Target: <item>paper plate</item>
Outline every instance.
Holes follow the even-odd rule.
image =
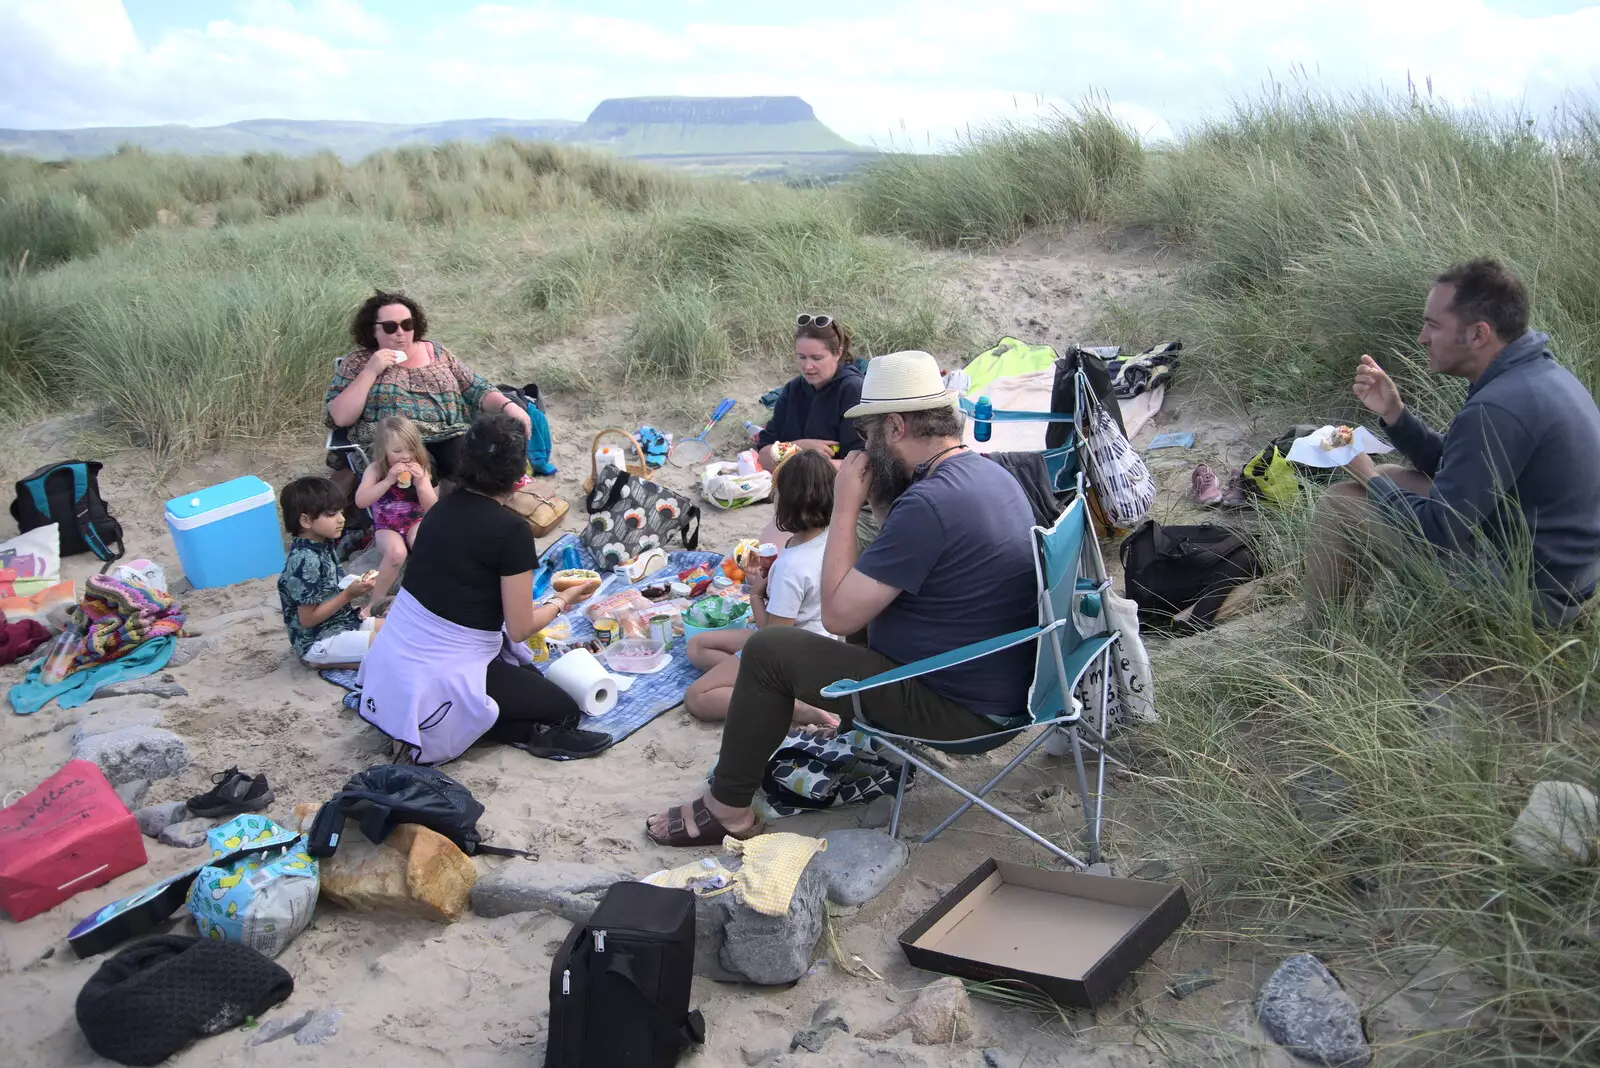
[[[1392,446],[1363,427],[1356,427],[1351,445],[1333,449],[1325,449],[1322,444],[1337,427],[1330,425],[1321,428],[1312,434],[1295,440],[1286,458],[1292,462],[1311,467],[1326,468],[1346,466],[1360,453],[1381,454],[1393,452]]]

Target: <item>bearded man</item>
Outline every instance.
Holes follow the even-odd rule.
[[[871,359],[858,404],[846,411],[863,437],[865,449],[848,455],[838,471],[830,529],[852,531],[867,500],[883,518],[881,532],[863,552],[854,537],[828,538],[821,576],[822,622],[833,635],[867,631],[867,646],[852,645],[792,626],[761,629],[745,644],[710,791],[704,797],[649,818],[646,832],[658,845],[716,846],[726,834],[744,838],[760,830],[751,805],[770,758],[788,732],[797,700],[837,714],[848,731],[854,710],[850,701],[822,698],[822,688],[843,678],[864,679],[910,662],[1037,624],[1038,606],[1031,545],[1032,510],[1015,478],[1000,465],[965,449],[955,390],[946,390],[933,356],[913,350]],[[859,695],[863,710],[875,726],[890,732],[938,740],[962,740],[1027,722],[1026,695],[1033,673],[1034,645],[1025,645]]]

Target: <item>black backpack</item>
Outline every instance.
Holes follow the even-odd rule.
[[[1119,549],[1125,575],[1125,594],[1137,604],[1141,622],[1166,629],[1177,626],[1174,616],[1192,606],[1191,622],[1199,627],[1209,625],[1232,588],[1262,574],[1255,552],[1238,533],[1220,525],[1166,526],[1150,519],[1126,538]]]
[[[574,926],[552,962],[548,1038],[545,1068],[672,1068],[687,1045],[704,1043],[705,1031],[702,1013],[689,1009],[695,952],[695,897],[690,891],[622,881],[610,887],[587,922]]]
[[[1110,373],[1105,360],[1097,354],[1074,344],[1055,362],[1050,410],[1054,413],[1077,413],[1076,377],[1079,370],[1083,371],[1093,395],[1113,418],[1119,430],[1126,434]],[[1056,449],[1066,444],[1071,437],[1072,423],[1049,423],[1046,429],[1046,449]]]
[[[108,565],[124,554],[122,526],[110,513],[98,487],[98,475],[104,465],[95,461],[75,460],[48,464],[15,483],[15,498],[9,509],[21,533],[52,523],[58,524],[61,556],[92,552]]]
[[[352,776],[343,790],[320,807],[307,841],[309,855],[320,858],[335,855],[345,818],[356,818],[365,837],[375,844],[382,843],[397,824],[416,822],[452,840],[466,855],[533,856],[525,851],[483,845],[475,824],[485,809],[466,787],[433,768],[409,765],[378,765]]]

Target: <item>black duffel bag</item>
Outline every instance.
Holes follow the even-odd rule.
[[[1180,624],[1173,618],[1186,609],[1194,609],[1186,619],[1195,626],[1209,626],[1231,589],[1262,574],[1255,551],[1239,533],[1221,525],[1164,526],[1151,519],[1140,526],[1123,541],[1120,551],[1125,577],[1125,595],[1137,604],[1141,623],[1170,630]]]

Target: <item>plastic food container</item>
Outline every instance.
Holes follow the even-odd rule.
[[[605,647],[602,654],[608,669],[626,673],[650,673],[663,667],[671,658],[661,642],[651,639],[628,638],[618,640]]]

